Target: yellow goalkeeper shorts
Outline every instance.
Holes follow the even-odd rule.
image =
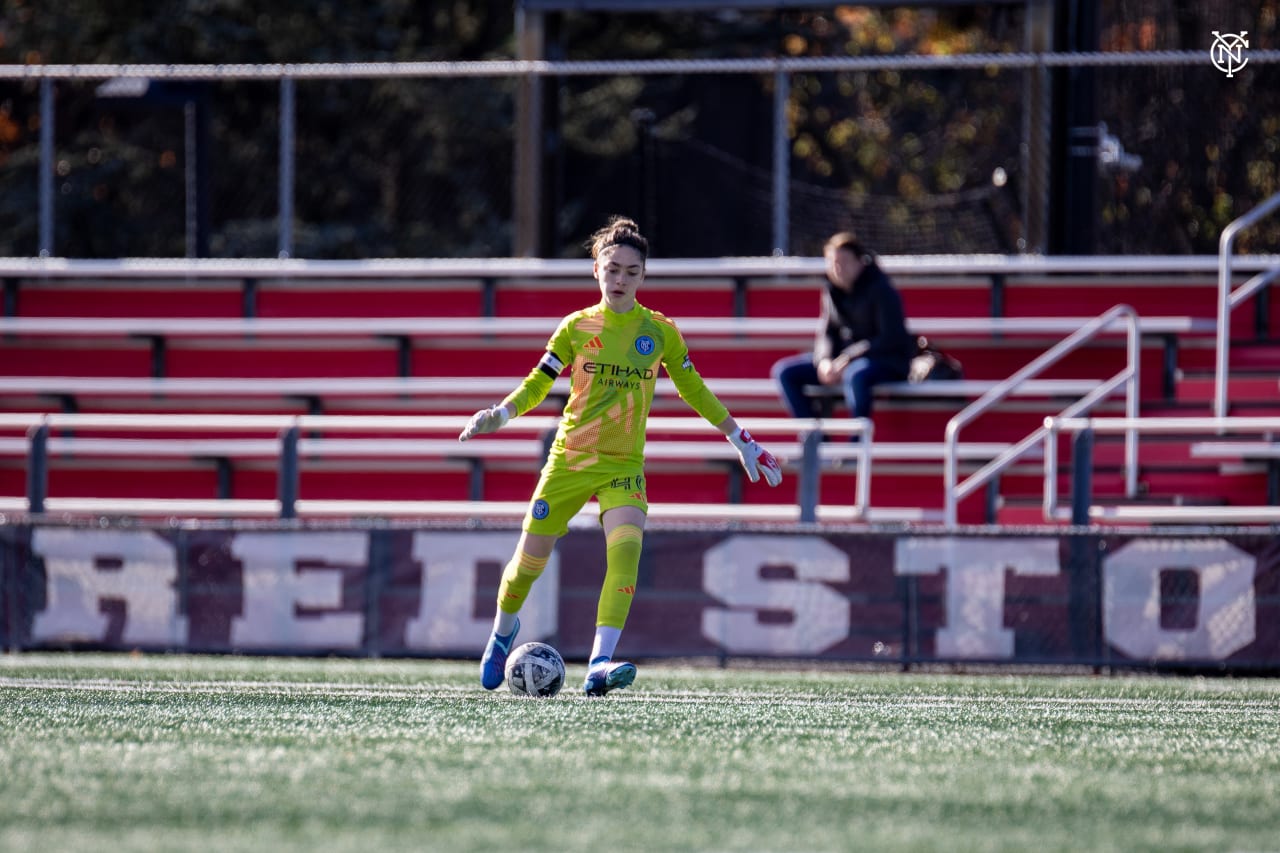
[[[629,464],[621,465],[597,464],[585,469],[571,470],[553,462],[544,467],[523,523],[523,529],[531,534],[560,536],[567,532],[569,523],[594,495],[597,499],[601,514],[618,506],[634,506],[647,513],[646,484],[642,465]]]

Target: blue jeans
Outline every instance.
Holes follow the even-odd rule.
[[[775,363],[771,371],[772,377],[792,416],[799,418],[819,417],[821,413],[819,401],[805,396],[804,386],[819,384],[817,369],[809,352],[784,358]],[[870,418],[872,410],[873,388],[876,384],[906,379],[905,373],[885,363],[865,358],[860,358],[851,362],[843,371],[840,382],[846,404],[852,416]]]

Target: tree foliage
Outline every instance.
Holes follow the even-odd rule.
[[[298,81],[297,85],[295,255],[316,257],[506,254],[509,249],[512,88],[487,81],[412,80]],[[12,0],[0,21],[0,61],[11,63],[211,64],[508,59],[513,29],[511,8],[473,0],[426,4],[398,0],[369,4],[285,0],[266,5],[238,0],[199,0],[164,3]],[[73,256],[183,255],[186,150],[181,102],[132,104],[99,98],[96,81],[57,84],[57,253]],[[205,91],[210,119],[209,184],[212,252],[224,256],[276,254],[279,86],[268,82],[213,83]],[[0,89],[0,253],[35,254],[39,120],[37,86],[26,81]]]
[[[1099,210],[1099,251],[1107,252],[1217,253],[1220,232],[1232,221],[1280,190],[1280,66],[1252,64],[1230,78],[1210,64],[1208,50],[1215,33],[1247,32],[1252,49],[1280,47],[1280,1],[1266,0],[1238,4],[1173,2],[1169,0],[1123,0],[1102,24],[1102,50],[1204,50],[1206,61],[1198,66],[1149,69],[1139,74],[1129,67],[1100,72],[1099,114],[1126,147],[1143,158],[1136,172],[1116,172],[1102,176]],[[1241,234],[1238,250],[1280,253],[1280,223],[1273,219]]]
[[[515,129],[515,80],[489,78],[298,81],[294,254],[309,257],[503,256],[513,251],[512,155],[517,132],[542,132],[548,144],[546,190],[552,199],[549,254],[580,255],[582,241],[608,213],[636,214],[663,255],[764,254],[773,247],[773,75],[692,74],[633,77],[567,77],[546,82],[552,109],[543,129]],[[793,74],[787,103],[789,251],[810,254],[835,227],[856,227],[881,251],[1018,251],[1037,188],[1024,153],[1031,133],[1045,132],[1027,112],[1028,71],[967,70]],[[1280,66],[1255,64],[1229,80],[1207,62],[1212,31],[1248,30],[1254,48],[1276,47],[1280,0],[1232,4],[1170,0],[1119,0],[1099,5],[1101,50],[1206,50],[1202,66],[1104,68],[1095,72],[1098,120],[1142,163],[1136,171],[1101,170],[1096,180],[1099,252],[1212,253],[1224,225],[1279,189],[1277,141],[1280,137]],[[209,246],[215,256],[271,256],[277,251],[279,85],[269,81],[220,82],[196,90],[157,87],[143,103],[102,98],[96,80],[57,83],[56,254],[91,257],[183,255],[189,150],[182,106],[187,99],[207,106]],[[162,3],[11,0],[0,9],[0,63],[16,64],[132,63],[299,63],[514,58],[514,4],[458,0],[443,3],[207,0]],[[589,59],[883,55],[1021,51],[1025,21],[1019,5],[943,5],[936,8],[831,6],[805,10],[612,14],[576,11],[551,17],[548,58]],[[38,83],[0,81],[0,254],[31,255],[37,249]],[[1242,248],[1275,251],[1280,227],[1271,224],[1244,235]]]

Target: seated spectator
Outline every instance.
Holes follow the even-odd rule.
[[[878,266],[875,258],[850,231],[833,235],[824,246],[827,282],[823,292],[821,313],[813,352],[783,358],[774,364],[771,374],[792,417],[804,418],[821,416],[819,401],[805,395],[806,385],[839,385],[852,417],[871,417],[873,387],[880,383],[906,380],[916,344],[906,328],[901,298],[887,274]]]

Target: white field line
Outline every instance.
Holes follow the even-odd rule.
[[[464,698],[474,690],[457,685],[423,685],[419,687],[407,685],[356,684],[324,682],[257,681],[176,681],[168,682],[101,679],[76,679],[0,677],[0,689],[24,689],[48,691],[191,694],[263,694],[288,696],[297,695],[336,695],[360,698],[412,698],[430,694],[449,693]]]
[[[1074,697],[1026,697],[994,695],[983,697],[959,697],[942,695],[833,697],[816,694],[698,694],[681,691],[663,692],[614,693],[615,699],[664,704],[732,704],[802,707],[833,704],[847,707],[974,710],[977,703],[1021,706],[1028,710],[1050,711],[1070,707],[1141,711],[1173,710],[1190,713],[1209,714],[1238,713],[1280,715],[1280,703],[1269,699],[1224,699],[1214,696],[1197,699]],[[418,698],[446,695],[450,698],[480,700],[495,695],[470,686],[452,685],[405,685],[275,681],[182,681],[166,682],[101,679],[63,679],[40,677],[0,677],[0,689],[84,692],[147,693],[213,695],[242,693],[287,696],[307,695],[373,699]],[[574,698],[578,693],[571,689],[560,695]]]

